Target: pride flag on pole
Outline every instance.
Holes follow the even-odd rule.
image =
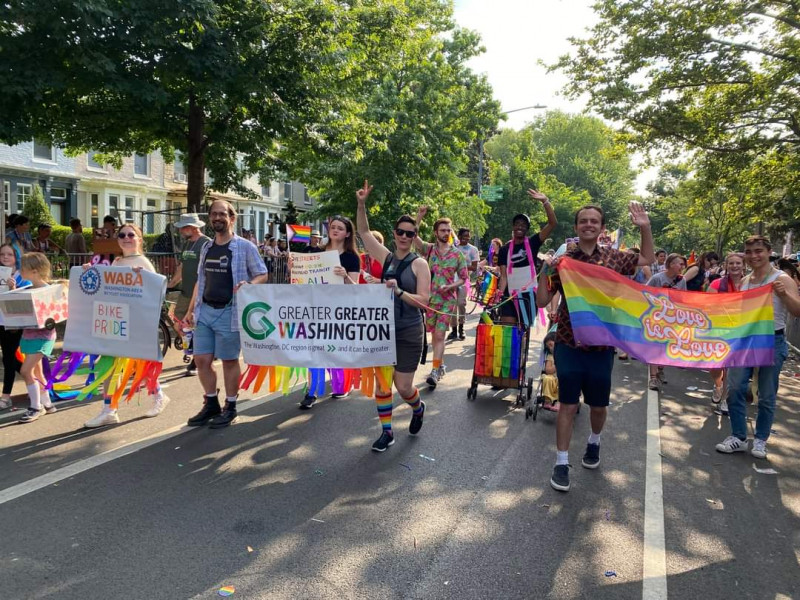
[[[286,224],[287,232],[287,238],[289,242],[305,243],[310,244],[311,226],[307,226],[295,224]]]
[[[697,368],[719,368],[773,365],[774,360],[774,329],[771,285],[741,292],[716,294],[679,291],[669,288],[658,288],[640,285],[610,269],[564,257],[559,261],[558,269],[569,310],[575,338],[580,344],[613,346],[648,364]]]

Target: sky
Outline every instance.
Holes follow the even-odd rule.
[[[559,93],[568,79],[559,72],[548,73],[546,67],[539,63],[552,64],[562,55],[572,51],[568,37],[585,37],[587,29],[596,23],[597,19],[591,7],[595,0],[454,0],[455,18],[460,26],[477,31],[481,36],[486,52],[469,63],[475,72],[485,73],[504,112],[535,105],[545,105],[549,111],[555,109],[573,113],[583,112],[585,101],[570,101]],[[534,109],[511,113],[501,126],[519,129],[543,111]],[[647,182],[656,174],[651,170],[642,174],[637,180],[636,191],[642,193]],[[640,157],[634,157],[634,166],[640,162]]]

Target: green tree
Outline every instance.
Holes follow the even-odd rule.
[[[30,221],[30,228],[33,233],[41,223],[52,225],[56,223],[46,203],[41,187],[38,183],[34,183],[32,187],[32,193],[25,203],[22,212]]]
[[[187,159],[189,210],[198,210],[203,202],[205,169],[209,170],[217,189],[250,193],[241,183],[245,175],[270,172],[276,165],[279,142],[292,135],[313,139],[327,127],[344,127],[358,135],[371,134],[370,126],[359,119],[360,107],[351,100],[374,72],[392,66],[398,47],[409,31],[427,27],[427,9],[443,2],[432,0],[377,0],[373,2],[322,0],[188,0],[165,2],[158,0],[52,0],[46,8],[28,0],[11,0],[0,4],[0,57],[4,66],[0,71],[0,141],[11,144],[36,138],[78,151],[95,150],[105,154],[105,159],[117,165],[123,155],[158,150],[170,161],[177,148]]]
[[[364,88],[352,97],[362,123],[371,124],[372,134],[364,135],[348,123],[341,124],[341,115],[329,115],[338,124],[318,128],[313,138],[297,136],[282,147],[286,168],[295,179],[307,182],[320,205],[319,214],[353,214],[355,207],[354,192],[367,178],[374,187],[370,212],[370,224],[387,233],[397,217],[405,213],[414,214],[419,205],[426,204],[432,207],[431,215],[444,214],[478,232],[483,231],[485,206],[478,198],[470,198],[467,168],[471,147],[498,123],[499,107],[485,78],[474,74],[467,65],[468,61],[482,51],[477,34],[456,27],[452,19],[452,7],[449,2],[427,2],[425,25],[409,30],[398,46],[396,55],[386,69],[369,71]]]

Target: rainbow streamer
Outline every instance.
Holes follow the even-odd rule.
[[[307,226],[294,224],[286,224],[287,234],[287,238],[289,242],[306,243],[310,243],[311,230],[311,226]]]
[[[774,330],[771,285],[736,293],[709,294],[643,286],[607,268],[564,257],[559,263],[558,270],[569,309],[571,323],[576,341],[587,346],[611,346],[623,350],[638,360],[650,364],[696,368],[718,368],[772,365],[774,361]]]
[[[489,305],[496,294],[498,282],[498,277],[488,271],[484,275],[479,287],[477,298],[478,303],[484,306]]]
[[[294,385],[305,381],[305,390],[310,394],[318,397],[325,394],[326,382],[330,383],[332,393],[341,394],[358,389],[367,397],[373,397],[378,388],[390,390],[393,382],[394,366],[389,366],[358,369],[340,369],[302,368],[275,366],[247,365],[240,379],[240,388],[257,394],[265,384],[269,393],[279,391],[285,395],[291,392]]]

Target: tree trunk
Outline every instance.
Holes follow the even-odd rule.
[[[187,173],[187,212],[201,212],[205,193],[205,164],[204,155],[207,143],[204,134],[204,116],[202,107],[198,106],[194,94],[190,95],[189,116],[188,150]]]

